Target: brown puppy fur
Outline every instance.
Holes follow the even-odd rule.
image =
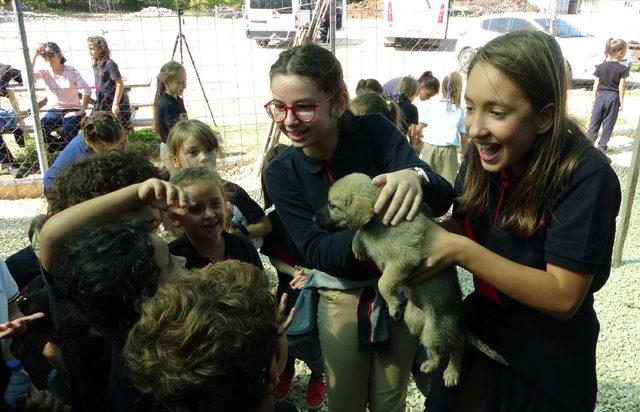
[[[383,272],[378,284],[380,292],[387,302],[390,315],[396,319],[401,311],[401,303],[395,294],[396,288],[404,286],[407,278],[424,258],[425,248],[432,240],[434,232],[444,229],[420,212],[412,222],[405,221],[394,227],[382,225],[381,221],[384,211],[377,215],[372,210],[382,188],[374,186],[367,175],[356,173],[346,176],[336,182],[329,190],[327,207],[318,212],[316,219],[321,226],[333,226],[357,231],[352,243],[353,252],[358,259],[372,258]],[[413,302],[408,302],[403,316],[410,330],[433,355],[421,365],[421,371],[428,373],[434,371],[439,364],[442,356],[449,355],[449,362],[444,374],[445,386],[458,385],[465,335],[460,326],[460,315],[462,307],[462,297],[455,267],[450,267],[413,289]]]

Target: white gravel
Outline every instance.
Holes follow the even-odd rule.
[[[595,305],[601,324],[600,340],[597,353],[597,360],[599,387],[597,411],[640,411],[640,203],[639,195],[636,195],[621,266],[612,270],[608,283],[595,297]],[[28,241],[26,233],[31,217],[46,210],[43,198],[11,201],[0,200],[0,257],[5,258],[26,245]],[[620,179],[623,192],[626,188],[627,169],[631,159],[631,139],[618,136],[613,138],[609,154],[613,161],[613,166]],[[231,169],[224,173],[229,178],[243,185],[257,201],[261,202],[257,183],[244,164],[242,169]],[[304,365],[297,363],[298,373],[293,382],[290,397],[300,408],[304,408],[304,399],[309,372]],[[412,411],[422,410],[423,398],[412,382],[408,390],[408,409]],[[469,276],[462,275],[463,287],[469,287]]]

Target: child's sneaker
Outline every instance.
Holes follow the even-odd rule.
[[[289,371],[284,370],[280,376],[278,384],[273,392],[274,401],[278,402],[282,401],[287,398],[287,397],[292,380],[294,376],[294,373]]]
[[[326,394],[326,390],[324,381],[322,377],[315,378],[311,377],[308,382],[306,398],[306,405],[309,410],[316,410],[322,407],[325,401]]]

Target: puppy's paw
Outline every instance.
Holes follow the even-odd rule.
[[[432,357],[421,364],[420,369],[422,373],[428,374],[434,371],[435,371],[438,366],[439,362],[439,358],[437,357]]]
[[[460,375],[460,371],[456,368],[450,363],[449,364],[443,374],[443,379],[446,387],[452,387],[458,385]]]
[[[356,259],[362,261],[367,260],[368,258],[368,256],[366,254],[360,253],[354,250],[353,252]]]
[[[403,309],[403,305],[389,305],[388,308],[389,310],[389,314],[394,321],[400,321],[402,318],[404,313]]]

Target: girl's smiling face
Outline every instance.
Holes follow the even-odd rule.
[[[478,151],[483,168],[490,172],[497,172],[510,166],[516,175],[524,169],[522,161],[531,149],[538,135],[546,130],[540,117],[534,110],[527,98],[522,91],[513,81],[492,65],[482,62],[475,65],[469,74],[465,96],[467,107],[465,126],[468,134]]]
[[[321,103],[315,109],[313,120],[305,122],[301,121],[289,110],[284,120],[277,123],[282,132],[288,136],[294,147],[301,148],[307,155],[313,158],[323,158],[332,157],[338,137],[338,129],[337,120],[345,112],[348,102],[348,96],[339,95],[324,102],[329,97],[325,92],[321,91],[315,82],[309,78],[297,75],[275,75],[271,82],[271,89],[274,103],[284,106],[307,106]]]
[[[198,180],[183,188],[192,197],[192,206],[189,207],[187,215],[177,217],[181,225],[190,239],[195,242],[210,241],[218,241],[225,228],[227,217],[225,199],[220,187],[208,181]]]

